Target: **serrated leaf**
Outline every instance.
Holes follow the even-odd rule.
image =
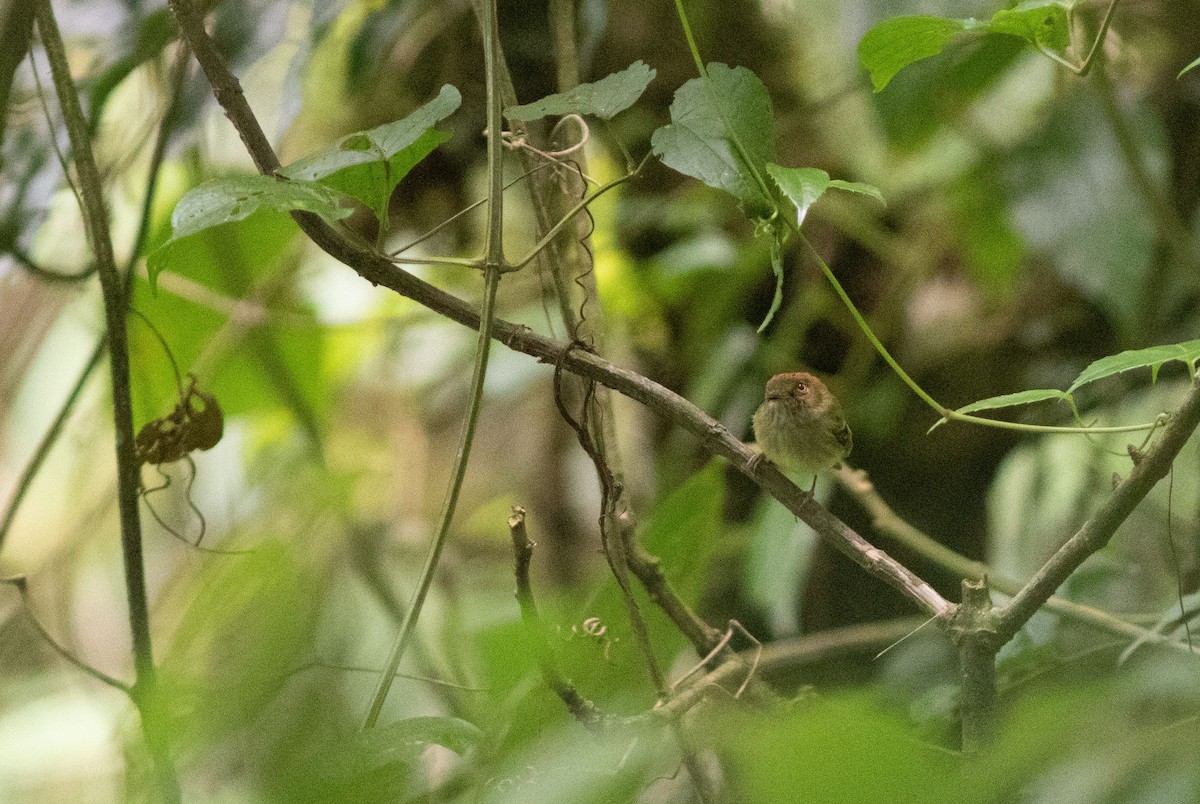
[[[150,254],[147,260],[147,271],[151,287],[155,288],[158,275],[167,267],[174,245],[185,238],[212,227],[243,220],[262,208],[281,212],[304,211],[318,215],[330,224],[351,214],[353,209],[342,205],[344,198],[333,189],[311,181],[281,180],[270,176],[247,175],[210,180],[191,190],[180,199],[172,215],[172,238]]]
[[[344,170],[378,159],[380,155],[389,159],[415,144],[434,126],[454,112],[461,103],[461,94],[452,85],[444,85],[437,97],[404,118],[366,131],[349,134],[322,151],[300,159],[280,169],[280,174],[295,179],[322,180]]]
[[[966,21],[932,16],[901,16],[885,20],[870,30],[860,41],[857,49],[859,62],[870,74],[875,93],[881,91],[901,69],[913,63],[939,54],[952,39],[966,29]]]
[[[280,169],[279,173],[289,178],[321,182],[363,202],[379,216],[386,216],[386,205],[394,189],[410,170],[449,137],[450,133],[436,129],[436,125],[456,111],[461,103],[461,95],[455,87],[444,84],[438,96],[404,118],[366,131],[349,134],[333,145],[317,153],[300,159]]]
[[[639,98],[656,75],[656,71],[639,60],[623,71],[609,75],[597,81],[579,85],[566,92],[554,94],[528,104],[511,107],[505,110],[505,116],[512,121],[529,121],[548,116],[558,116],[570,114],[591,115],[609,119],[630,106]]]
[[[734,195],[751,217],[769,217],[776,204],[755,178],[774,157],[774,122],[770,98],[764,85],[752,71],[742,67],[731,68],[717,62],[707,66],[709,87],[702,78],[691,79],[677,90],[670,108],[672,123],[655,131],[651,140],[654,153],[669,167]],[[733,146],[733,133],[741,143],[751,164]]]
[[[1182,78],[1182,76],[1195,68],[1200,65],[1200,56],[1198,58],[1190,63],[1185,67],[1178,73],[1177,78]]]
[[[1192,365],[1200,358],[1200,339],[1179,343],[1126,351],[1097,360],[1084,369],[1070,386],[1067,393],[1072,393],[1085,384],[1129,370],[1145,367],[1151,367],[1153,379],[1157,378],[1158,369],[1162,364],[1174,360],[1179,360]]]
[[[305,211],[319,215],[330,223],[350,215],[352,210],[341,205],[341,196],[329,188],[314,182],[298,181],[283,181],[269,176],[248,175],[209,180],[182,196],[172,215],[172,239],[180,239],[217,225],[243,220],[261,208],[271,209],[282,212]]]
[[[1034,389],[987,398],[971,403],[961,408],[957,409],[957,413],[966,414],[984,410],[991,410],[1020,405],[1024,405],[1049,400],[1067,400],[1071,397],[1069,393],[1055,389]]]

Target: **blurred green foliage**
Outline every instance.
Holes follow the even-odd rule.
[[[470,367],[470,333],[324,257],[279,210],[316,209],[358,241],[409,255],[478,255],[485,210],[450,218],[485,193],[481,43],[467,2],[219,3],[213,32],[294,181],[260,179],[201,79],[188,78],[130,301],[135,425],[163,416],[179,399],[173,362],[221,400],[226,438],[152,502],[182,533],[195,534],[193,504],[209,520],[204,553],[173,539],[144,516],[160,693],[186,800],[214,801],[692,801],[677,742],[653,718],[594,734],[573,722],[535,663],[534,633],[521,626],[505,529],[509,505],[527,508],[536,543],[533,586],[550,655],[580,694],[614,717],[649,713],[656,697],[616,584],[600,553],[593,469],[554,409],[552,368],[498,348],[478,438],[443,567],[415,644],[377,730],[358,732],[378,668],[415,580],[456,448]],[[791,231],[795,221],[892,354],[936,400],[1042,424],[1147,422],[1175,408],[1200,330],[1200,1],[1121,3],[1094,71],[1082,79],[1038,51],[1085,57],[1106,3],[685,3],[712,85],[700,81],[671,3],[583,0],[575,5],[581,92],[559,94],[549,3],[502,3],[500,24],[526,143],[569,163],[523,178],[510,150],[505,241],[512,255],[538,240],[528,187],[544,180],[562,191],[562,209],[580,199],[580,175],[604,182],[653,151],[636,180],[612,190],[566,240],[589,238],[567,281],[602,348],[746,436],[766,378],[781,370],[818,370],[842,400],[857,438],[852,460],[898,514],[999,574],[1026,579],[1128,475],[1127,435],[1047,437],[944,424],[902,385],[869,344]],[[617,399],[617,443],[623,458],[624,499],[642,541],[680,596],[719,631],[734,619],[766,647],[800,647],[755,675],[787,700],[766,710],[734,697],[738,681],[681,720],[733,801],[1197,801],[1196,662],[1041,612],[1000,655],[1001,727],[994,746],[976,758],[958,755],[956,667],[945,637],[931,626],[880,655],[892,640],[816,649],[843,628],[913,612],[694,440],[629,402]],[[28,61],[15,69],[8,98],[0,185],[0,478],[7,494],[97,332],[98,295],[90,282],[46,285],[30,268],[69,272],[84,237],[50,142],[61,141],[58,114],[45,121]],[[27,576],[33,614],[72,652],[120,679],[131,675],[117,553],[107,392],[86,392],[0,551],[0,574]],[[14,590],[0,587],[0,799],[140,801],[154,796],[128,701],[65,664],[33,630]],[[154,134],[170,95],[173,26],[162,7],[77,2],[57,9],[88,101],[120,253],[128,254]],[[1184,639],[1199,585],[1200,453],[1190,444],[1168,480],[1059,592]],[[553,281],[537,263],[504,279],[500,316],[563,340]],[[890,542],[851,497],[823,479],[817,495],[847,522],[955,600],[961,578],[934,558]],[[655,654],[672,680],[693,671],[701,657],[638,587]],[[265,208],[209,206],[200,227],[170,216],[187,190],[249,183]],[[476,303],[479,275],[465,266],[414,268],[427,281]],[[289,196],[302,179],[339,192],[316,205]],[[540,115],[594,112],[585,135]],[[757,646],[731,626],[731,643],[749,659]],[[824,188],[876,190],[888,204]]]

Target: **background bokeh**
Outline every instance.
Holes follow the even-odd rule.
[[[190,501],[204,515],[204,546],[234,553],[199,552],[162,529],[145,505],[193,542],[201,524],[185,492],[189,470],[174,464],[171,485],[143,503],[156,651],[170,703],[182,778],[196,800],[688,800],[664,753],[612,737],[593,742],[540,684],[514,602],[507,518],[513,504],[527,509],[535,541],[535,589],[563,665],[586,697],[629,715],[652,706],[653,696],[598,546],[598,486],[590,464],[554,407],[552,368],[497,346],[473,457],[446,556],[406,672],[462,686],[399,680],[385,711],[405,756],[374,764],[341,743],[356,730],[440,512],[467,400],[474,334],[385,289],[372,287],[308,243],[288,218],[258,215],[190,240],[151,292],[138,259],[132,305],[161,333],[180,368],[218,396],[226,415],[225,438],[198,455]],[[686,3],[704,59],[752,68],[772,93],[779,162],[871,184],[888,199],[831,193],[813,208],[803,227],[872,327],[918,384],[949,407],[1026,388],[1065,388],[1093,359],[1140,347],[1191,340],[1200,331],[1200,70],[1176,76],[1200,54],[1200,1],[1130,0],[1121,3],[1100,64],[1081,79],[1026,45],[997,34],[960,38],[877,93],[856,60],[856,42],[876,23],[901,13],[989,18],[993,2],[766,0]],[[936,417],[881,360],[799,242],[785,254],[783,307],[758,334],[775,290],[768,245],[729,197],[653,161],[591,208],[589,256],[601,302],[585,308],[607,356],[682,394],[748,440],[752,414],[772,373],[805,368],[822,374],[845,406],[861,467],[900,517],[998,573],[1024,579],[1103,501],[1129,437],[1036,436],[953,423],[928,432]],[[936,747],[954,745],[955,664],[943,636],[928,628],[878,659],[870,643],[794,665],[772,680],[799,698],[785,718],[718,709],[697,717],[747,801],[807,785],[814,801],[1020,793],[1028,800],[1196,800],[1195,724],[1160,735],[1157,709],[1195,714],[1196,668],[1157,653],[1117,662],[1128,642],[1040,614],[1001,657],[1002,704],[1010,721],[994,756],[964,795]],[[459,88],[464,102],[444,126],[453,137],[413,170],[392,196],[388,245],[399,246],[485,195],[483,68],[476,22],[469,2],[217,2],[211,16],[213,32],[285,164],[347,134],[404,117],[448,83]],[[662,567],[711,624],[735,619],[765,644],[913,614],[910,604],[815,537],[701,444],[630,400],[616,399],[629,505]],[[0,499],[4,502],[79,374],[104,326],[95,277],[64,281],[89,267],[80,218],[55,151],[66,139],[39,47],[15,70],[0,167]],[[28,577],[32,613],[68,649],[117,678],[131,675],[105,370],[85,386],[79,403],[0,545],[0,574]],[[43,643],[13,588],[0,587],[0,799],[121,801],[146,794],[137,730],[126,698],[68,666]],[[120,260],[130,254],[158,125],[171,101],[175,37],[163,4],[88,0],[56,6],[94,129]],[[1193,445],[1112,542],[1061,593],[1149,625],[1179,606],[1200,584],[1198,454]],[[609,123],[592,121],[585,150],[588,175],[605,181],[648,151],[677,88],[696,74],[672,4],[582,0],[576,6],[581,80],[595,80],[641,59],[658,71],[641,101]],[[147,248],[170,237],[170,213],[182,193],[206,179],[253,171],[239,139],[193,68],[185,75],[157,189]],[[1118,375],[1077,394],[1083,420],[1105,424],[1148,421],[1179,403],[1187,380],[1182,363]],[[543,1],[500,2],[502,40],[518,98],[524,103],[556,91],[555,47]],[[153,329],[130,317],[136,426],[169,412],[177,392],[171,362]],[[564,340],[553,283],[535,265],[505,279],[499,315]],[[480,210],[452,221],[413,253],[473,256],[486,224]],[[537,242],[534,218],[520,183],[505,194],[506,246],[511,256]],[[952,600],[961,578],[929,557],[879,543]],[[874,540],[869,518],[831,478],[817,496],[853,527]],[[432,283],[477,301],[480,278],[468,269],[414,268]],[[658,648],[679,673],[694,663],[665,620],[652,622]],[[1089,42],[1105,3],[1077,2],[1072,55]],[[1046,404],[1006,413],[1031,423],[1072,423],[1067,405]],[[1111,734],[1113,757],[1100,784],[1095,750]],[[356,214],[349,225],[374,238],[374,219]],[[538,147],[551,147],[551,130],[534,125]],[[583,621],[595,616],[605,634],[587,634]]]

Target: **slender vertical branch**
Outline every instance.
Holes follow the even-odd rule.
[[[363,728],[372,728],[377,721],[424,604],[449,531],[465,475],[482,401],[482,396],[491,339],[491,323],[494,318],[494,306],[500,275],[498,270],[489,270],[486,274],[480,333],[470,395],[469,409],[464,426],[451,483],[437,533],[431,541],[419,581],[400,626],[397,638],[371,702]]]
[[[99,174],[87,136],[87,126],[70,74],[60,33],[48,0],[34,0],[35,15],[66,123],[81,188],[82,208],[88,239],[98,267],[108,332],[118,472],[118,498],[135,666],[137,671],[137,686],[152,682],[154,674],[143,564],[139,513],[137,505],[138,469],[134,453],[128,346],[124,322],[126,298],[114,257]]]
[[[485,271],[496,271],[505,269],[503,244],[503,181],[502,102],[498,86],[499,54],[499,40],[496,5],[496,0],[487,0],[481,5],[486,15],[480,19],[481,24],[486,76],[488,186],[488,213],[485,253]]]
[[[154,713],[156,680],[153,658],[138,501],[139,466],[135,456],[127,334],[124,326],[126,295],[114,256],[100,177],[88,136],[88,128],[70,72],[62,39],[49,0],[34,0],[34,12],[67,128],[80,185],[83,218],[101,284],[109,346],[121,539],[135,672],[133,697],[142,716],[142,724],[154,761],[163,795],[171,801],[179,797],[178,784]]]
[[[495,303],[500,277],[509,267],[505,262],[503,247],[503,177],[500,104],[496,75],[498,34],[494,0],[484,3],[486,14],[481,20],[486,64],[488,117],[487,148],[489,167],[488,195],[489,209],[485,250],[484,293],[468,409],[452,476],[438,530],[431,541],[424,566],[385,668],[371,701],[363,728],[371,728],[376,724],[398,668],[414,630],[433,580],[455,511],[468,464],[481,406],[495,317]]]

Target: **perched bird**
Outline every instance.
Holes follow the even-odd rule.
[[[755,467],[764,456],[786,474],[812,474],[814,490],[818,472],[836,465],[851,452],[852,435],[839,402],[820,379],[806,372],[776,374],[767,383],[764,401],[753,416],[753,431],[763,454],[754,460]]]

